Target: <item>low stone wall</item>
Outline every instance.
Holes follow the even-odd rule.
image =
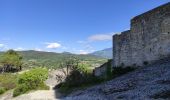
[[[107,60],[109,61],[105,63],[99,67],[96,67],[93,71],[93,75],[97,77],[102,77],[106,78],[107,76],[107,70],[109,65],[111,68],[112,65],[111,64],[112,60]]]

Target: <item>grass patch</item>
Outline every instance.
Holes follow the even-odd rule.
[[[3,94],[6,90],[4,87],[0,87],[0,94]]]
[[[16,87],[17,83],[17,76],[19,75],[15,74],[9,73],[3,73],[5,74],[0,74],[0,94],[2,94],[8,90],[13,89]]]

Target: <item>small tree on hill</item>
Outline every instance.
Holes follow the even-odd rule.
[[[1,62],[2,64],[1,72],[12,72],[22,70],[22,56],[17,53],[17,52],[13,50],[9,50],[3,54]]]

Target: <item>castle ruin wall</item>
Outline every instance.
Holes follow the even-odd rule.
[[[114,66],[122,66],[120,65],[130,66],[135,65],[142,66],[144,62],[153,62],[160,59],[170,55],[170,3],[166,3],[168,4],[163,5],[145,13],[135,17],[131,20],[131,26],[130,30],[123,32],[119,35],[114,35],[113,38],[113,54],[114,54],[113,58],[113,62]]]

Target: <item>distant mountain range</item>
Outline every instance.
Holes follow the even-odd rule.
[[[99,57],[110,59],[112,59],[113,53],[112,52],[112,48],[108,48],[103,50],[102,50],[91,53],[88,55],[93,55]]]

